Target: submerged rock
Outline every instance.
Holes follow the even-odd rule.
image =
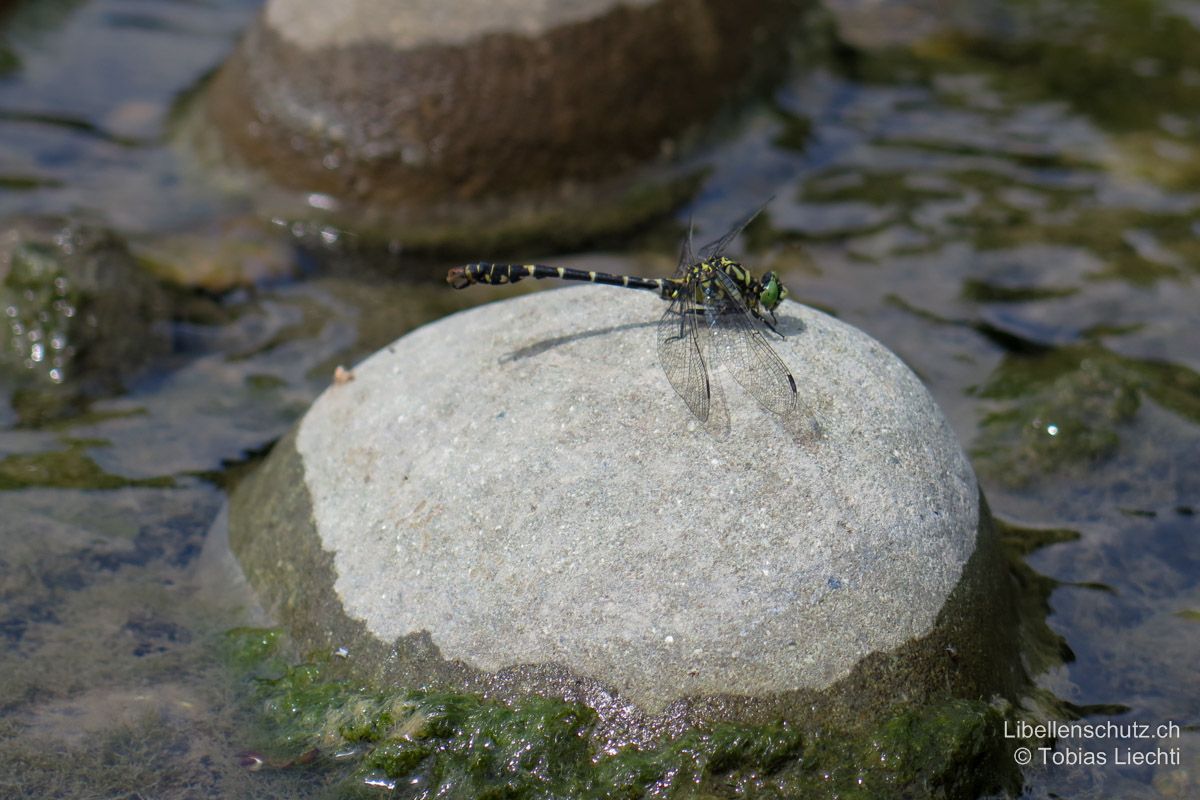
[[[268,607],[306,647],[346,647],[363,672],[403,684],[485,690],[496,696],[548,695],[589,704],[609,729],[631,738],[705,719],[796,719],[852,727],[868,724],[900,702],[918,704],[933,696],[988,697],[1017,685],[1010,595],[973,473],[945,420],[919,380],[889,351],[857,330],[797,303],[782,305],[776,347],[800,383],[802,413],[788,421],[759,408],[736,384],[724,383],[727,428],[718,436],[695,421],[668,384],[656,357],[654,324],[663,304],[651,294],[583,286],[529,296],[454,315],[409,334],[353,369],[354,380],[333,384],[232,500],[231,545]]]
[[[629,228],[674,206],[693,189],[701,167],[681,165],[677,157],[724,107],[758,87],[787,61],[788,33],[802,26],[810,0],[666,0],[484,3],[461,0],[399,4],[369,0],[332,4],[301,0],[272,0],[205,93],[193,126],[183,132],[206,158],[245,167],[262,203],[281,215],[328,218],[359,233],[395,239],[407,247],[499,247],[535,235],[544,241],[578,240]]]
[[[15,377],[18,388],[13,405],[26,422],[48,417],[80,400],[114,393],[152,358],[166,354],[172,346],[168,318],[172,304],[168,293],[138,266],[123,242],[105,229],[73,221],[45,218],[10,219],[0,230],[0,369]]]
[[[131,249],[139,261],[149,273],[167,284],[186,289],[199,288],[211,293],[223,293],[235,288],[271,282],[292,276],[298,269],[298,260],[284,234],[271,229],[251,216],[234,216],[212,221],[199,230],[169,232],[140,237],[130,242]]]

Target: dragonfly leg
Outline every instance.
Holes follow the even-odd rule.
[[[773,310],[766,311],[770,316],[770,322],[766,319],[757,307],[750,309],[753,314],[763,325],[782,339],[786,337],[777,330],[776,325],[778,323],[777,318]]]

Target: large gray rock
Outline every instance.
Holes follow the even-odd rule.
[[[582,694],[590,703],[617,693],[639,713],[656,715],[686,697],[774,698],[771,709],[802,713],[819,697],[836,694],[842,710],[952,690],[982,696],[1013,683],[1012,661],[996,654],[1008,646],[1006,598],[974,476],[945,420],[918,379],[889,351],[856,329],[797,303],[781,306],[779,350],[801,385],[802,413],[790,422],[763,410],[735,384],[725,380],[728,429],[716,436],[691,416],[657,364],[654,324],[664,305],[654,294],[590,286],[528,296],[463,312],[413,332],[356,367],[353,380],[329,387],[257,478],[237,492],[232,519],[235,549],[270,605],[310,644],[375,643],[381,671],[403,680],[488,686],[493,675],[503,686],[570,696],[583,678],[605,690]],[[740,713],[725,701],[720,714]]]

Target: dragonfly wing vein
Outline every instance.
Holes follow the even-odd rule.
[[[710,407],[710,392],[709,379],[701,344],[701,336],[691,295],[681,291],[661,317],[658,324],[658,351],[660,364],[670,383],[694,415],[703,422],[707,421]]]
[[[782,416],[790,415],[797,405],[797,391],[795,381],[788,368],[762,333],[763,324],[747,308],[735,283],[730,277],[718,270],[715,274],[723,291],[724,313],[709,313],[710,353],[712,358],[722,363],[738,383],[744,388],[766,409]]]
[[[773,196],[740,221],[730,230],[721,237],[703,246],[699,252],[699,257],[702,261],[719,257],[729,245],[773,200]]]

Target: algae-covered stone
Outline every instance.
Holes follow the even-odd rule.
[[[726,436],[714,436],[692,418],[657,364],[653,322],[663,305],[653,294],[584,286],[540,294],[465,312],[419,329],[354,368],[354,379],[331,386],[256,476],[239,487],[232,507],[232,544],[271,611],[306,645],[346,646],[366,671],[408,683],[484,688],[502,695],[532,692],[583,700],[605,717],[637,726],[690,714],[737,718],[822,713],[850,725],[873,717],[902,697],[913,703],[944,692],[983,698],[1015,683],[1007,592],[973,474],[950,429],[921,383],[894,355],[859,331],[796,303],[781,306],[779,350],[801,386],[802,424],[787,423],[760,408],[734,384],[724,386],[730,421]]]
[[[21,388],[13,404],[26,420],[55,415],[56,410],[77,400],[112,393],[152,358],[167,353],[172,343],[167,318],[172,304],[166,292],[138,267],[122,241],[104,229],[74,221],[45,218],[10,219],[0,230],[0,368],[17,377]]]
[[[275,632],[245,629],[230,633],[229,659],[252,678],[250,700],[259,710],[265,754],[251,754],[252,763],[295,764],[322,752],[338,752],[343,786],[366,783],[375,786],[421,786],[430,797],[562,798],[608,800],[615,797],[794,798],[817,800],[851,797],[968,800],[1019,787],[1021,780],[1002,730],[1007,716],[1002,704],[949,699],[920,709],[899,709],[859,735],[823,730],[818,737],[783,720],[761,725],[718,723],[671,733],[654,742],[632,746],[598,736],[598,714],[582,704],[549,698],[529,697],[507,702],[470,693],[416,691],[347,681],[333,659],[281,667]]]

